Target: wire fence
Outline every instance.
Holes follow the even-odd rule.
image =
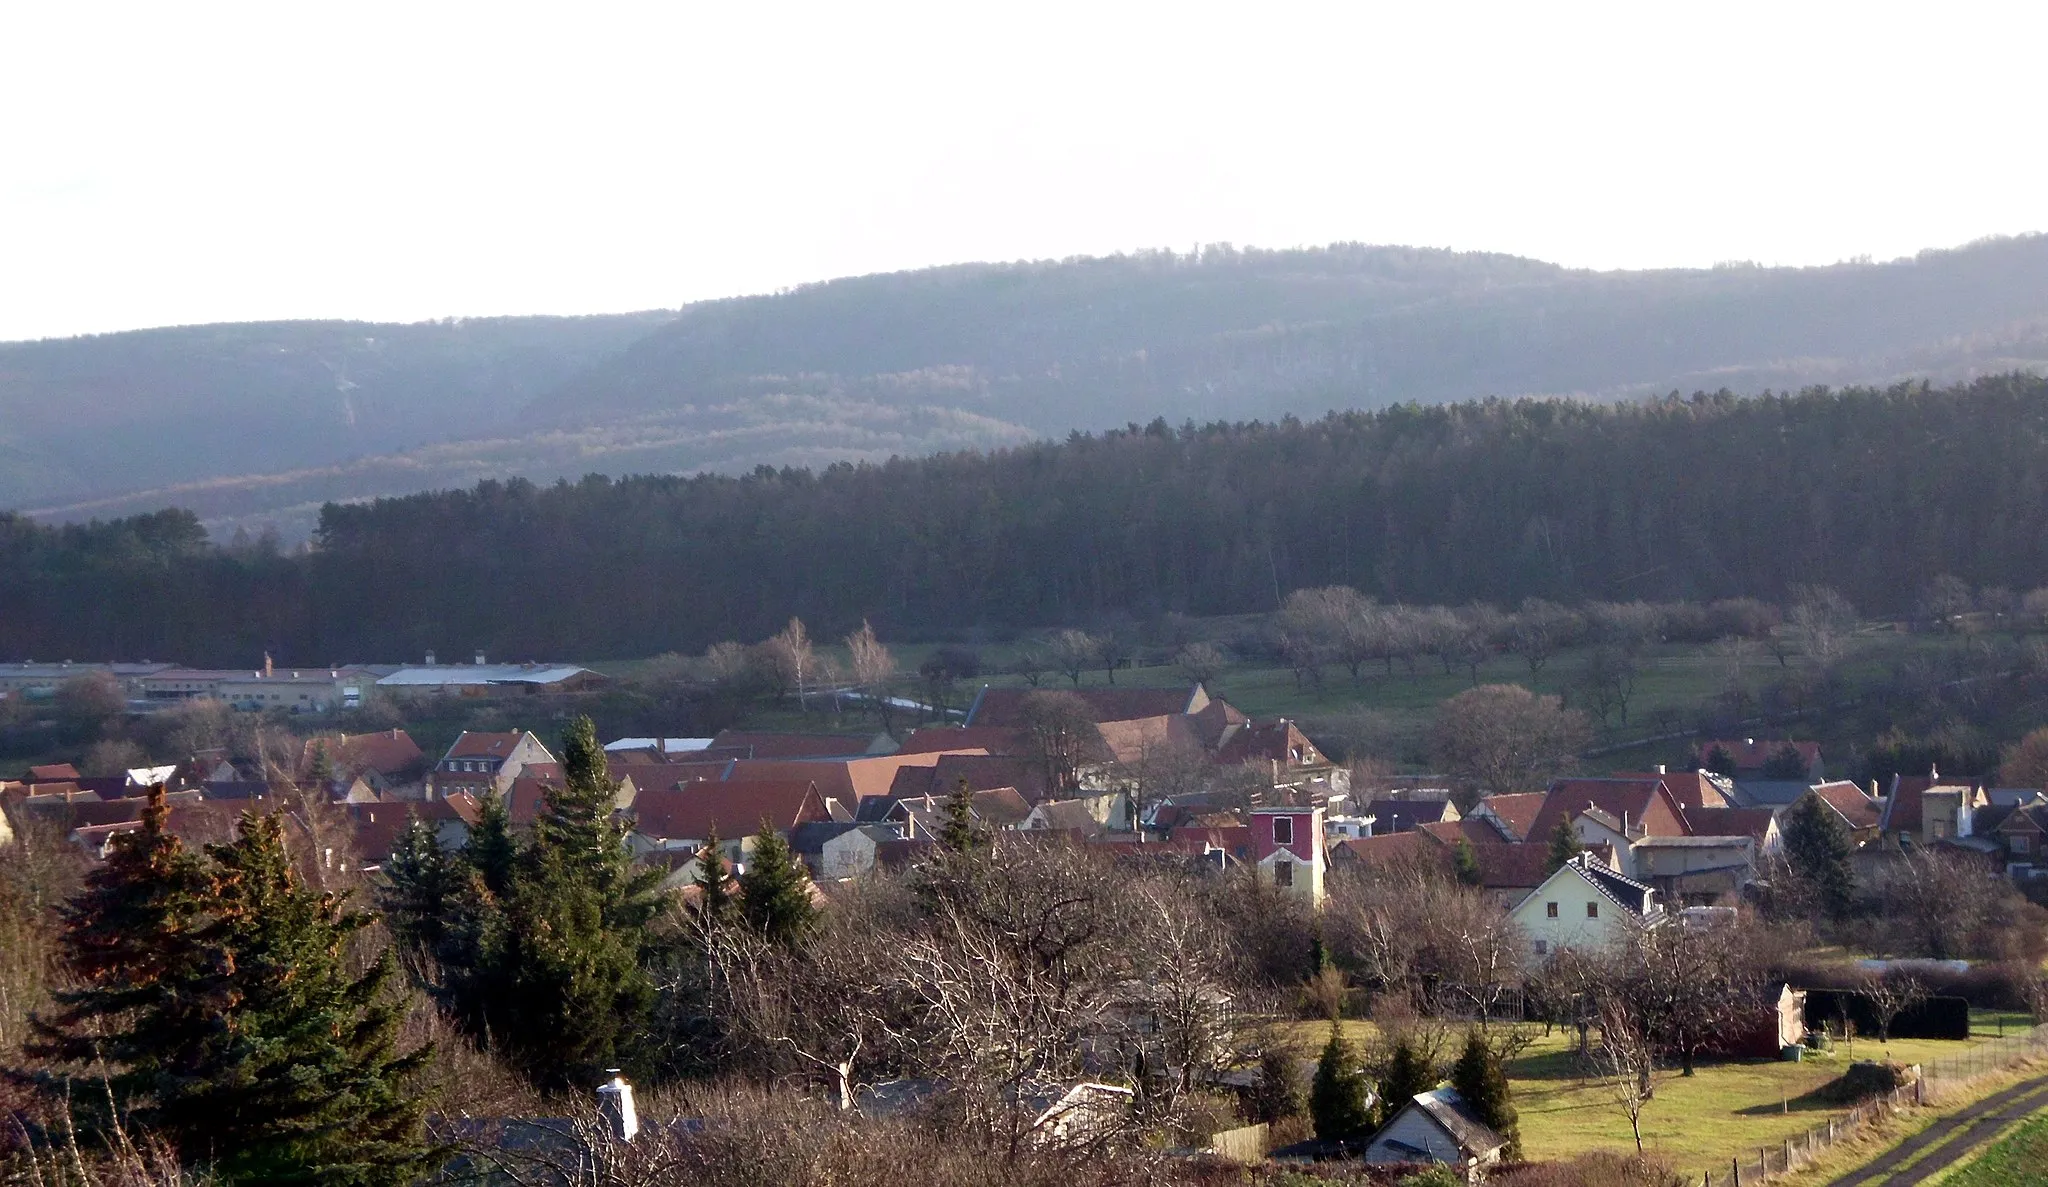
[[[1702,1187],[1751,1187],[1802,1168],[1836,1143],[1847,1139],[1870,1124],[1908,1108],[1924,1105],[1939,1094],[1941,1081],[1957,1083],[2011,1067],[2030,1059],[2048,1057],[2048,1023],[1980,1044],[1958,1055],[1921,1064],[1921,1077],[1913,1083],[1864,1099],[1845,1112],[1772,1145],[1758,1147],[1755,1153],[1732,1157],[1725,1170],[1703,1170],[1697,1178]]]

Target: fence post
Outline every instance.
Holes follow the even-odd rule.
[[[1739,1157],[1731,1159],[1733,1187],[1741,1187],[1741,1167]]]

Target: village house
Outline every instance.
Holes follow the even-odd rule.
[[[797,780],[739,780],[722,782],[698,781],[667,788],[643,789],[634,805],[628,843],[637,855],[660,850],[698,850],[714,835],[731,844],[769,827],[787,839],[799,825],[831,821],[816,783]]]
[[[1814,783],[1825,780],[1825,769],[1819,745],[1812,741],[1741,739],[1709,739],[1698,744],[1698,757],[1702,768],[1716,769],[1724,758],[1729,769],[1722,773],[1731,775],[1739,782],[1745,779],[1769,779],[1792,780]]]
[[[1655,888],[1619,874],[1583,853],[1555,871],[1510,912],[1510,918],[1530,941],[1530,951],[1537,965],[1562,949],[1596,950],[1614,942],[1637,922],[1658,917],[1663,911]]]
[[[2003,866],[2009,877],[2019,881],[2048,876],[2048,855],[2044,855],[2044,846],[2048,846],[2048,795],[2028,789],[2023,800],[2012,797],[2002,797],[2006,802],[1994,802],[1978,810],[1973,821],[1977,835],[1995,847],[1993,855]]]
[[[437,764],[428,781],[428,798],[442,798],[456,791],[467,791],[476,796],[509,794],[513,783],[531,764],[554,763],[555,759],[536,735],[526,730],[494,733],[465,731],[455,741]]]
[[[1248,818],[1252,829],[1254,866],[1258,883],[1301,897],[1318,909],[1324,900],[1327,862],[1322,809],[1314,806],[1254,808]]]
[[[1885,802],[1869,794],[1852,782],[1838,781],[1814,785],[1807,795],[1816,800],[1837,818],[1859,847],[1877,839],[1880,834]]]
[[[346,799],[348,790],[358,782],[365,784],[379,799],[424,800],[428,760],[406,730],[395,729],[355,735],[330,734],[308,738],[302,747],[296,774],[300,781],[310,781],[323,755],[331,770],[330,793]]]
[[[1943,778],[1935,767],[1925,776],[1894,775],[1878,825],[1880,837],[1894,845],[1910,847],[1972,836],[1972,813],[1985,802],[1981,781],[1965,778]]]
[[[1479,1183],[1486,1168],[1499,1163],[1508,1145],[1507,1139],[1484,1124],[1455,1090],[1447,1087],[1420,1093],[1400,1107],[1368,1141],[1364,1161],[1378,1165],[1425,1162],[1446,1164],[1469,1183]]]

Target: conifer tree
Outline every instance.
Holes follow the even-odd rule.
[[[625,844],[625,830],[614,815],[618,786],[608,775],[607,761],[590,716],[578,716],[563,737],[563,784],[547,788],[542,811],[535,825],[535,848],[552,850],[603,899],[607,926],[643,929],[659,910],[659,871],[635,868]]]
[[[440,955],[448,933],[449,917],[457,890],[455,865],[442,849],[434,829],[413,813],[382,867],[383,883],[378,890],[378,899],[395,939],[409,955]]]
[[[806,870],[771,823],[764,819],[757,834],[750,862],[740,881],[742,911],[747,922],[764,937],[776,943],[788,944],[798,941],[809,931],[816,913],[811,898],[812,882]]]
[[[312,758],[309,769],[309,781],[324,794],[331,793],[336,771],[325,741],[316,741],[314,745]]]
[[[1317,1140],[1340,1141],[1361,1136],[1372,1128],[1367,1082],[1354,1053],[1335,1023],[1320,1058],[1310,1090],[1309,1108]]]
[[[345,909],[344,898],[303,886],[285,844],[280,817],[243,815],[237,840],[211,849],[216,917],[208,936],[219,957],[206,982],[225,1021],[159,1091],[155,1115],[159,1131],[178,1135],[181,1151],[207,1159],[215,1176],[226,1183],[405,1184],[427,1171],[432,1154],[423,1137],[423,1105],[407,1083],[432,1054],[426,1047],[400,1055],[396,1038],[403,1011],[386,993],[395,966],[386,951],[360,976],[349,973],[347,944],[372,917]]]
[[[1568,819],[1560,819],[1549,839],[1549,847],[1546,863],[1546,873],[1554,873],[1574,859],[1580,851],[1580,845]]]
[[[1477,1117],[1490,1128],[1508,1140],[1505,1158],[1519,1159],[1520,1145],[1517,1113],[1511,1102],[1510,1086],[1499,1059],[1477,1027],[1467,1031],[1465,1045],[1451,1072],[1451,1085]]]
[[[502,797],[493,792],[487,792],[481,797],[478,821],[471,829],[462,851],[463,860],[479,877],[485,889],[492,895],[503,896],[510,889],[519,853],[518,841],[513,834],[508,809]]]
[[[699,860],[699,870],[695,883],[700,892],[699,909],[708,924],[721,925],[732,921],[737,913],[737,905],[732,894],[730,868],[723,854],[723,844],[714,822]]]
[[[944,804],[942,820],[936,842],[942,848],[955,854],[965,854],[979,847],[984,840],[973,819],[971,793],[967,779],[962,777]]]
[[[1461,884],[1468,886],[1478,886],[1483,882],[1483,875],[1477,860],[1476,851],[1468,840],[1461,838],[1454,844],[1452,854],[1454,875]]]
[[[1434,1071],[1406,1037],[1396,1039],[1379,1087],[1383,1116],[1388,1119],[1416,1095],[1434,1089],[1437,1079]]]
[[[1853,838],[1833,809],[1824,804],[1817,795],[1808,794],[1786,814],[1783,841],[1786,858],[1794,873],[1813,890],[1819,906],[1831,918],[1841,918],[1851,907],[1855,893],[1855,877],[1851,858],[1854,848]]]
[[[113,1107],[136,1122],[147,1123],[160,1081],[171,1074],[177,1050],[191,1047],[212,1024],[211,1012],[187,993],[213,966],[202,939],[211,885],[202,861],[166,829],[169,812],[163,784],[151,787],[138,830],[114,838],[108,859],[87,876],[83,891],[63,910],[62,960],[78,986],[55,991],[56,1013],[37,1018],[28,1053],[60,1065],[104,1065]],[[79,1108],[96,1108],[105,1094],[79,1093]],[[62,1074],[42,1077],[44,1087],[62,1090]],[[87,1116],[87,1125],[112,1120],[103,1116]]]

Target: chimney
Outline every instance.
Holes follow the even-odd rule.
[[[1666,764],[1659,763],[1655,766],[1654,770],[1656,774],[1661,775],[1667,774]]]
[[[425,665],[430,667],[436,665],[436,656],[434,650],[428,650],[425,655]]]
[[[263,669],[262,674],[265,679],[272,677],[274,673],[273,666],[273,661],[271,656],[266,650],[263,655]]]
[[[474,665],[480,667],[485,665],[486,661],[485,651],[479,650],[474,653]]]
[[[607,1069],[613,1078],[598,1087],[599,1111],[609,1125],[612,1137],[619,1142],[631,1142],[639,1130],[632,1086],[620,1075],[620,1069]]]

